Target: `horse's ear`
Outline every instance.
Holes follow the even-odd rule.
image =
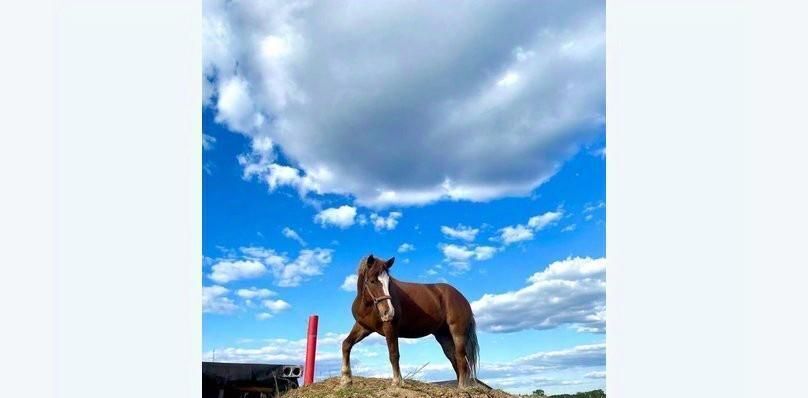
[[[390,259],[386,261],[385,268],[388,269],[392,267],[395,260],[395,257],[391,257]]]
[[[371,254],[367,257],[366,261],[366,265],[371,266],[375,261],[375,259],[373,255]]]

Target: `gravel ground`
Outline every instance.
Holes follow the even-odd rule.
[[[439,397],[450,398],[479,398],[483,397],[500,398],[510,398],[515,397],[500,390],[493,390],[487,391],[482,388],[474,388],[460,389],[429,384],[412,380],[405,380],[404,385],[400,387],[391,387],[391,379],[353,377],[353,385],[346,387],[340,387],[338,377],[334,377],[289,392],[283,395],[283,398],[388,398],[396,397],[403,398]]]

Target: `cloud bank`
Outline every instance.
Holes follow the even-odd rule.
[[[538,272],[529,277],[527,286],[517,290],[498,294],[486,294],[481,298],[471,303],[478,325],[482,330],[492,332],[511,332],[528,329],[544,330],[566,325],[571,326],[582,332],[605,333],[605,312],[606,258],[597,259],[576,257],[554,262],[543,271]]]

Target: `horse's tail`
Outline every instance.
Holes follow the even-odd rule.
[[[475,384],[477,380],[477,370],[479,363],[479,347],[476,332],[476,323],[472,315],[471,320],[467,328],[466,336],[465,353],[470,375]]]

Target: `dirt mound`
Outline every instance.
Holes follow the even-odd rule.
[[[500,390],[487,390],[481,387],[468,388],[462,390],[452,387],[435,385],[407,379],[401,387],[391,387],[391,379],[355,377],[351,386],[340,387],[340,381],[338,377],[331,378],[288,392],[283,398],[388,398],[396,397],[403,398],[441,397],[446,398],[479,398],[483,397],[498,398],[510,398],[515,397]]]

